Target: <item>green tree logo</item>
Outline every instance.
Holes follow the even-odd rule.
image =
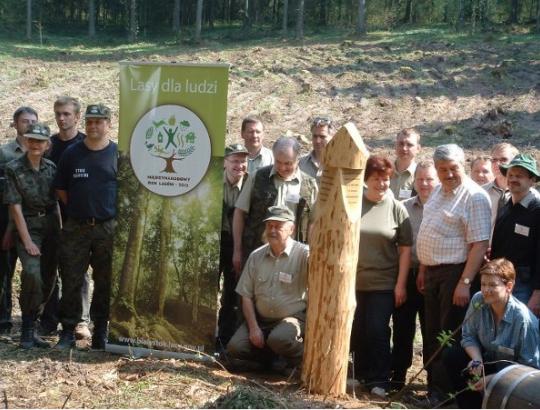
[[[195,142],[197,137],[191,126],[190,121],[183,119],[177,119],[173,113],[167,120],[162,118],[157,121],[151,121],[151,125],[146,131],[144,143],[149,154],[155,157],[162,158],[165,162],[165,168],[160,172],[171,173],[177,173],[173,166],[174,161],[180,161],[189,156],[196,150]]]

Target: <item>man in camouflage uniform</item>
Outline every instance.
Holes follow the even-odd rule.
[[[297,222],[293,238],[307,244],[308,225],[313,213],[314,206],[318,192],[316,180],[300,170],[298,164],[300,146],[297,140],[291,137],[281,137],[273,144],[274,164],[259,169],[254,175],[250,175],[236,203],[233,221],[233,234],[234,242],[233,265],[236,272],[240,274],[244,262],[251,252],[263,244],[263,234],[265,226],[263,220],[268,208],[272,206],[286,206],[292,211]]]
[[[0,200],[0,235],[2,235],[2,243],[0,247],[0,334],[10,332],[12,327],[11,319],[12,303],[12,282],[17,256],[16,250],[13,246],[12,235],[12,226],[8,223],[9,219],[8,214],[8,207]],[[4,170],[7,163],[23,155],[25,151],[25,139],[23,135],[30,125],[35,124],[38,120],[38,115],[36,111],[30,107],[23,106],[18,108],[14,113],[12,126],[16,129],[17,135],[14,140],[4,145],[0,149],[0,195],[2,195],[4,190],[5,182]]]
[[[59,198],[66,206],[67,218],[61,234],[59,259],[60,263],[60,272],[63,286],[59,314],[63,329],[59,341],[55,347],[59,349],[67,349],[75,346],[74,330],[80,319],[82,310],[81,290],[85,273],[91,264],[94,287],[90,313],[94,326],[92,337],[92,349],[103,350],[106,344],[109,310],[112,267],[112,243],[115,225],[117,181],[117,145],[109,139],[111,120],[110,109],[101,104],[88,106],[85,113],[86,136],[83,140],[72,145],[61,157],[54,184]]]
[[[220,270],[223,274],[223,286],[221,300],[221,306],[218,317],[218,336],[216,346],[217,351],[223,351],[236,329],[237,317],[237,296],[235,289],[237,280],[233,269],[231,256],[233,252],[232,221],[235,203],[242,189],[244,183],[247,178],[247,163],[248,151],[242,144],[231,144],[225,148],[223,192],[222,224],[221,233],[220,266]]]
[[[34,123],[24,135],[27,139],[27,151],[25,155],[10,162],[6,167],[6,187],[4,195],[4,203],[9,205],[10,214],[18,233],[16,243],[17,253],[22,265],[20,303],[22,315],[21,347],[27,349],[34,347],[49,347],[49,345],[37,336],[34,331],[35,323],[52,291],[56,277],[56,248],[60,227],[57,200],[52,188],[56,167],[54,163],[42,157],[48,148],[50,132],[46,125]]]

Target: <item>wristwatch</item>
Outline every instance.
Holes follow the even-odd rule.
[[[466,277],[467,278],[463,278],[462,281],[465,285],[469,286],[471,284],[471,280],[470,279]]]

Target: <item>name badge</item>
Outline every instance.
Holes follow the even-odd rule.
[[[298,194],[292,193],[288,193],[286,197],[286,202],[288,202],[298,204],[300,199],[300,195]]]
[[[397,199],[407,199],[411,197],[412,191],[413,190],[407,189],[400,189],[399,192],[399,198]]]
[[[292,283],[292,275],[288,273],[283,272],[279,272],[279,281],[285,283]]]
[[[528,237],[529,235],[530,228],[526,226],[521,225],[516,223],[514,232],[520,235],[522,235]]]

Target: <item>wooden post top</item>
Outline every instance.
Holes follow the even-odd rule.
[[[340,128],[325,148],[323,155],[322,162],[323,168],[327,168],[332,167],[337,168],[360,169],[364,169],[369,153],[363,142],[358,130],[353,123],[349,122]]]

